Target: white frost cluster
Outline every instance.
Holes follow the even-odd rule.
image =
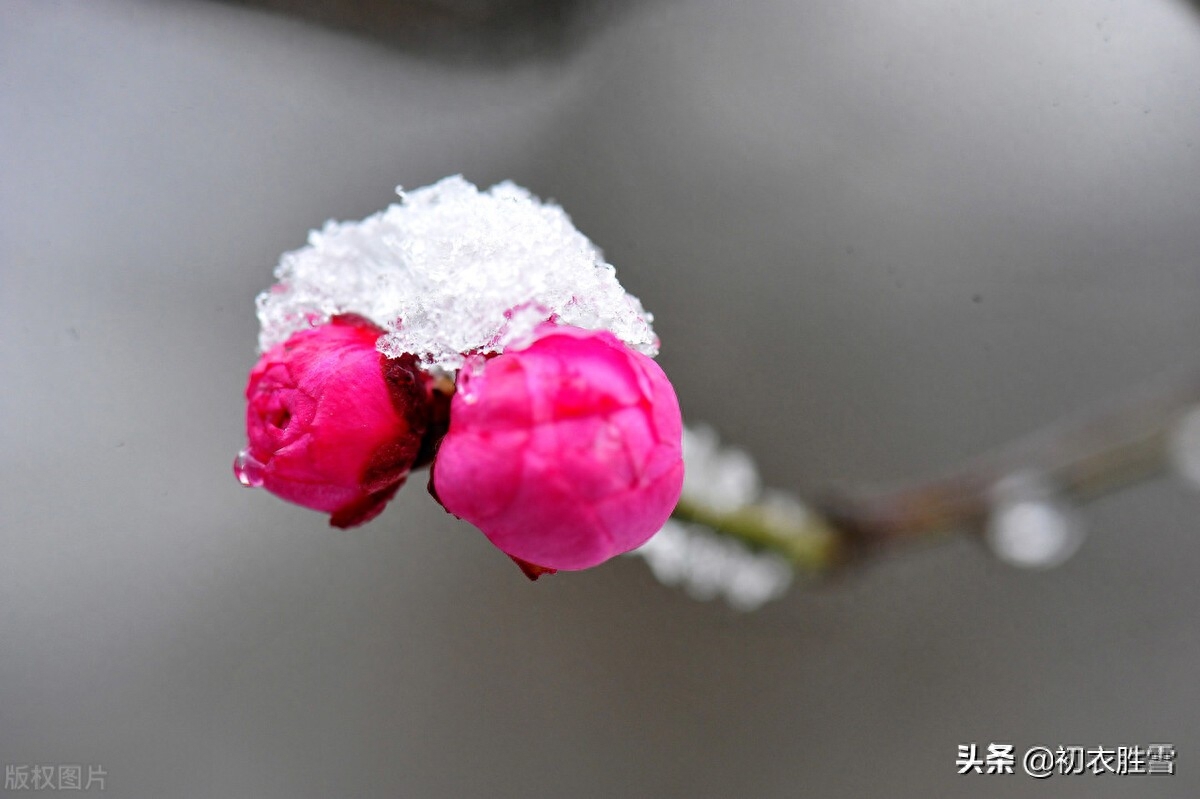
[[[694,599],[709,600],[721,595],[736,610],[751,611],[784,594],[790,585],[793,573],[790,564],[782,557],[773,553],[754,552],[738,541],[713,532],[703,525],[668,520],[660,532],[633,553],[645,559],[656,577],[665,584],[682,586]]]
[[[1076,511],[1038,474],[1018,473],[1002,479],[992,490],[992,506],[985,530],[985,540],[997,557],[1012,565],[1029,569],[1049,569],[1063,564],[1079,550],[1085,536],[1084,528]]]
[[[694,598],[706,600],[721,596],[735,609],[749,611],[783,595],[792,583],[793,570],[789,562],[777,553],[756,551],[737,540],[717,533],[700,524],[668,520],[663,529],[632,554],[643,558],[660,581],[668,585],[681,586]],[[808,511],[797,499],[779,492],[764,493],[756,466],[748,454],[739,449],[721,446],[715,431],[706,426],[683,429],[683,452],[685,470],[683,500],[689,504],[702,505],[718,512],[730,512],[759,501],[768,511],[794,523]]]
[[[417,354],[428,368],[453,371],[461,366],[465,352],[497,352],[553,315],[559,322],[589,329],[608,329],[632,348],[654,357],[659,345],[641,303],[622,289],[611,266],[557,205],[543,203],[519,186],[507,181],[482,192],[458,175],[408,193],[398,190],[402,201],[359,222],[328,222],[322,230],[310,233],[308,246],[284,255],[275,273],[279,283],[257,297],[261,349],[267,349],[299,330],[323,322],[337,313],[358,313],[387,330],[379,345],[385,355]]]
[[[682,444],[685,469],[683,496],[689,501],[703,504],[717,511],[727,512],[736,510],[755,501],[763,488],[755,463],[749,454],[738,448],[721,445],[715,430],[708,426],[700,425],[684,429]]]

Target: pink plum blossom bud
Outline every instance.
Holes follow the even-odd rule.
[[[585,569],[641,545],[662,527],[680,497],[683,477],[681,412],[674,390],[660,367],[648,357],[631,349],[610,333],[544,323],[532,343],[488,359],[476,355],[463,366],[451,404],[449,427],[435,458],[430,489],[449,512],[479,527],[494,545],[514,559],[533,578],[538,572]]]
[[[434,414],[431,379],[411,357],[388,359],[375,349],[383,330],[357,315],[342,315],[321,326],[300,331],[263,354],[251,372],[246,390],[248,403],[246,421],[249,446],[235,461],[235,472],[242,484],[262,487],[288,501],[331,514],[330,524],[341,528],[362,524],[380,513],[423,453],[424,437]]]

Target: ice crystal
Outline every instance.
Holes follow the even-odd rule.
[[[408,193],[398,190],[402,201],[359,222],[328,222],[322,230],[310,233],[308,246],[284,255],[276,270],[277,284],[257,297],[261,349],[267,349],[299,330],[323,322],[335,314],[350,312],[365,316],[388,331],[378,346],[386,355],[416,354],[428,368],[455,371],[469,352],[498,352],[548,318],[587,329],[607,329],[633,348],[653,357],[659,345],[640,301],[622,289],[611,266],[558,205],[543,203],[519,186],[507,181],[482,192],[458,175]]]

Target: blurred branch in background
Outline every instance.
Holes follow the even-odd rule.
[[[219,0],[223,3],[253,7],[292,16],[326,27],[358,35],[384,45],[445,61],[503,63],[534,57],[561,57],[569,53],[584,35],[600,26],[610,16],[632,0],[356,0],[334,3],[321,0]]]
[[[1192,482],[1200,483],[1200,374],[1199,370],[1165,379],[1128,398],[1052,426],[940,477],[885,492],[845,492],[809,507],[781,492],[762,492],[752,460],[741,451],[719,447],[711,430],[689,430],[684,437],[688,475],[682,499],[665,531],[638,551],[665,582],[680,583],[702,598],[724,593],[734,606],[752,608],[783,592],[791,578],[778,567],[784,564],[801,574],[826,575],[862,562],[901,543],[927,541],[956,531],[982,536],[997,556],[1019,567],[1048,568],[1066,561],[1082,543],[1083,529],[1075,509],[1087,501],[1155,477],[1174,467]],[[722,545],[714,535],[731,540]]]

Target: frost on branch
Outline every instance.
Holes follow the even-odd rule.
[[[684,522],[672,519],[644,545],[629,554],[643,557],[661,583],[683,587],[693,598],[706,600],[721,596],[735,609],[749,611],[783,595],[793,580],[793,569],[789,562],[777,553],[753,550],[742,542],[717,533],[702,524]],[[682,502],[722,512],[732,512],[756,502],[760,503],[773,515],[793,520],[808,513],[807,508],[794,497],[779,491],[764,491],[753,459],[741,449],[721,446],[715,431],[705,426],[683,428],[683,454],[685,469]]]
[[[459,369],[467,352],[497,352],[553,316],[560,323],[588,329],[607,329],[634,349],[653,357],[659,345],[639,300],[624,291],[598,249],[576,228],[558,205],[546,204],[509,181],[482,192],[458,175],[400,196],[402,201],[359,222],[328,222],[322,230],[310,233],[308,246],[284,255],[276,270],[277,284],[257,298],[261,329],[259,345],[264,351],[299,330],[319,324],[340,313],[358,313],[387,330],[378,347],[391,357],[415,353],[426,367],[452,371]]]
[[[684,428],[683,451],[686,469],[683,493],[689,500],[719,511],[734,511],[755,501],[763,489],[757,468],[751,456],[743,450],[730,446],[722,446],[715,430],[708,426],[699,425]]]
[[[776,554],[754,552],[740,542],[713,532],[703,525],[669,520],[659,533],[633,553],[645,559],[656,577],[665,584],[682,586],[694,599],[709,600],[721,594],[732,608],[743,611],[752,611],[764,604],[783,595],[792,582],[792,568],[786,560]]]

